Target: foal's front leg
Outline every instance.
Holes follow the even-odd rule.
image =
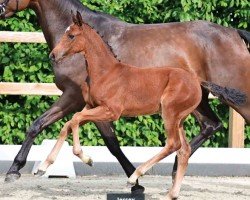
[[[49,166],[53,164],[55,161],[63,144],[67,137],[70,132],[70,130],[67,130],[69,121],[67,122],[62,129],[59,135],[59,137],[56,143],[51,151],[44,162],[39,166],[38,170],[35,174],[35,175],[40,176],[44,175]]]
[[[70,121],[68,121],[64,126],[61,131],[59,135],[59,137],[56,143],[50,153],[47,157],[45,161],[40,165],[38,171],[34,174],[41,176],[45,174],[47,169],[50,165],[54,163],[58,155],[61,148],[62,148],[63,144],[67,137],[71,132],[70,123]],[[91,166],[92,166],[92,160],[88,155],[84,155],[82,152],[80,159],[85,163]],[[86,105],[83,110],[83,111],[88,109],[87,105]],[[78,158],[79,157],[78,155],[80,154],[77,154]],[[85,159],[82,159],[83,158]]]
[[[94,122],[101,121],[112,121],[118,119],[119,116],[118,115],[113,113],[108,107],[104,106],[100,106],[92,109],[84,109],[83,111],[76,113],[73,117],[69,122],[68,126],[71,128],[73,136],[73,153],[80,158],[83,162],[91,164],[92,160],[88,160],[88,157],[85,156],[81,148],[79,137],[79,125],[82,125],[88,122],[89,121],[96,121]]]
[[[72,131],[73,137],[73,153],[78,157],[85,163],[91,166],[92,166],[93,162],[91,158],[88,155],[84,154],[81,148],[78,131],[80,123],[82,125],[88,122],[89,121],[112,121],[118,119],[119,115],[118,114],[114,114],[108,107],[104,106],[100,106],[96,108],[90,109],[88,108],[90,107],[85,106],[85,107],[82,111],[75,114],[74,115],[72,119],[66,123],[60,133],[59,138],[57,142],[50,153],[47,158],[40,166],[37,173],[35,174],[41,175],[45,174],[46,171],[49,166],[54,163],[55,160],[63,144],[63,143],[71,131]]]

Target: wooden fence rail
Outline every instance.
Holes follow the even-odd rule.
[[[61,95],[62,93],[54,84],[42,83],[0,83],[0,95],[38,95]],[[243,118],[234,110],[230,107],[229,120],[229,147],[238,148],[244,148],[244,128],[245,122]],[[43,34],[44,33],[25,32],[18,32],[0,31],[0,42],[10,42],[33,43],[46,43]]]
[[[0,42],[9,42],[14,43],[18,42],[23,43],[46,43],[43,33],[37,32],[18,32],[4,31],[0,31]]]
[[[58,89],[54,83],[12,83],[0,82],[0,94],[5,95],[52,95],[61,95],[62,93],[62,91]]]

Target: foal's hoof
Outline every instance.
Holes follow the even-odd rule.
[[[132,188],[132,187],[136,186],[136,182],[127,181],[127,184],[126,184],[128,188]]]
[[[89,162],[85,163],[91,167],[93,166],[93,161],[90,157],[88,161]]]
[[[169,194],[168,192],[166,200],[177,200],[179,198],[177,197],[172,197],[174,196],[170,195],[170,192]]]
[[[84,155],[79,158],[83,161],[82,162],[90,166],[91,168],[93,165],[93,161],[91,157],[87,155]]]
[[[143,186],[136,184],[138,185],[136,185],[132,187],[131,188],[131,193],[134,194],[140,194],[144,193],[145,189]]]
[[[39,177],[43,176],[46,172],[47,171],[39,170],[35,173],[34,172],[34,176]]]
[[[4,183],[11,183],[17,180],[21,177],[21,174],[18,172],[10,172],[12,173],[7,173],[4,181],[6,182]]]
[[[178,200],[178,198],[174,197],[167,197],[166,200]]]

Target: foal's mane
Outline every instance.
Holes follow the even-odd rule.
[[[90,25],[83,21],[83,26],[87,26],[90,30],[96,33],[102,40],[102,41],[109,50],[113,56],[117,59],[117,61],[121,62],[122,61],[118,59],[116,54],[114,52],[111,46],[103,40],[103,36],[97,31],[92,27]]]

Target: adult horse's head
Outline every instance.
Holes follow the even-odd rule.
[[[34,1],[35,0],[0,0],[0,18],[5,18],[10,17],[15,13],[19,11],[23,10],[28,7],[30,3]]]
[[[60,41],[52,51],[50,54],[50,59],[55,62],[58,62],[67,57],[74,54],[79,53],[83,51],[85,46],[85,37],[83,37],[84,31],[83,32],[83,27],[84,23],[81,15],[78,11],[76,15],[75,16],[72,12],[72,16],[73,24],[68,27],[65,32]]]

